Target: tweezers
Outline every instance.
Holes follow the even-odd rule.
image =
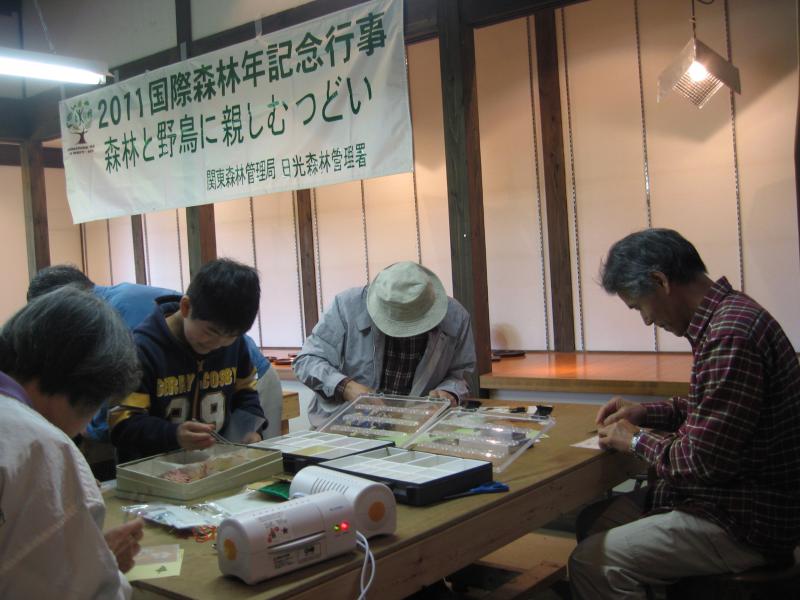
[[[228,440],[217,432],[213,430],[210,433],[213,438],[215,439],[218,444],[230,445],[234,445],[233,442],[232,442]]]

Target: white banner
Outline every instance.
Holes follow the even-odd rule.
[[[402,0],[376,0],[217,51],[183,61],[59,103],[68,200],[75,223],[200,204],[411,171],[413,167],[411,129],[404,50]]]

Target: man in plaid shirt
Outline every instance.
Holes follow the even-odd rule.
[[[659,588],[684,577],[745,570],[770,563],[789,561],[800,538],[800,364],[789,340],[773,317],[751,298],[733,289],[724,277],[715,282],[706,275],[706,267],[693,245],[673,230],[651,229],[629,235],[612,247],[602,270],[602,285],[607,292],[618,295],[629,308],[639,311],[646,326],[654,324],[691,342],[693,361],[689,397],[639,404],[615,397],[598,411],[600,446],[637,455],[657,474],[656,485],[588,508],[578,520],[579,543],[570,560],[570,579],[574,598],[646,598],[648,587]]]

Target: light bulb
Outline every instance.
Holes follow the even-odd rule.
[[[688,70],[688,73],[692,80],[698,82],[704,80],[709,74],[705,66],[695,60],[690,66]]]

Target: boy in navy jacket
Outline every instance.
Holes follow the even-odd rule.
[[[204,265],[192,280],[185,295],[160,299],[155,309],[133,332],[144,376],[139,388],[108,414],[112,443],[117,447],[120,463],[180,448],[189,450],[207,448],[215,444],[211,432],[216,431],[235,442],[250,443],[262,440],[260,433],[266,422],[255,387],[256,376],[243,335],[252,325],[259,307],[260,287],[257,272],[252,268],[228,259],[218,259]]]

